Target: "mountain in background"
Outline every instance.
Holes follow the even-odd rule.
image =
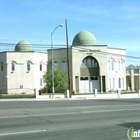
[[[128,70],[133,69],[140,69],[140,66],[136,65],[135,67],[133,64],[131,64],[125,68]]]

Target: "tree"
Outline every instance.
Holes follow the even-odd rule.
[[[54,71],[54,88],[55,92],[65,92],[68,88],[68,77],[67,72],[60,70],[56,70],[58,71]],[[50,70],[46,72],[43,77],[44,83],[46,83],[45,87],[47,91],[47,92],[51,92],[52,90],[52,71]]]

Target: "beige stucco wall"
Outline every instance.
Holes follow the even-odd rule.
[[[47,68],[47,55],[46,53],[32,52],[7,52],[0,54],[0,58],[1,57],[4,55],[6,55],[5,59],[3,56],[3,61],[6,60],[5,63],[5,73],[3,73],[3,75],[7,81],[8,82],[4,81],[4,87],[6,90],[1,93],[10,93],[8,94],[17,93],[21,93],[25,92],[29,93],[33,93],[33,89],[37,88],[38,89],[43,88],[44,84],[43,86],[40,86],[40,78],[42,78]],[[15,65],[15,70],[13,73],[11,70],[11,63],[13,60],[16,64]],[[27,62],[30,61],[31,63],[31,68],[29,72],[27,72]],[[42,63],[43,69],[44,70],[40,71],[40,63]],[[20,89],[20,85],[23,85],[23,89]]]
[[[53,52],[53,59],[55,63],[56,61],[58,65],[58,69],[62,69],[62,64],[63,60],[65,62],[67,62],[67,49],[65,48],[61,48],[63,49],[54,49]],[[48,50],[48,66],[52,60],[52,51],[50,50]],[[49,67],[48,67],[49,69],[51,68]]]

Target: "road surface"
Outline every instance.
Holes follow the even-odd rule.
[[[140,129],[140,99],[113,99],[109,100],[105,99],[106,100],[81,100],[45,101],[24,101],[0,102],[0,140],[128,140],[127,135],[127,131],[130,127],[134,127],[136,129]]]

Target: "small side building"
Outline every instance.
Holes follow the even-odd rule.
[[[43,76],[47,69],[47,57],[48,59],[47,53],[39,52],[35,52],[32,45],[27,41],[23,40],[22,39],[15,47],[15,51],[10,51],[0,52],[0,93],[3,94],[13,94],[26,93],[26,94],[30,93],[34,93],[34,90],[35,88],[40,89],[44,87],[43,78]]]

